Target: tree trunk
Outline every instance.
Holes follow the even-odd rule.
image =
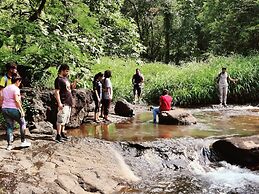
[[[171,14],[170,12],[166,10],[164,13],[164,25],[165,41],[165,62],[167,65],[170,61],[170,53],[171,37]]]
[[[134,4],[135,3],[130,0],[127,1],[132,5],[134,10],[136,13],[135,18],[135,22],[136,22],[140,37],[140,40],[143,41],[144,41],[144,40],[140,24],[140,20],[139,13],[137,8],[138,7]]]
[[[47,0],[42,0],[38,9],[30,16],[29,21],[32,22],[38,19],[45,5],[46,1]]]

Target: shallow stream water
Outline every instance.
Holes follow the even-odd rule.
[[[133,118],[124,123],[91,125],[87,124],[83,125],[78,129],[73,129],[68,131],[69,135],[79,137],[92,137],[114,141],[152,141],[158,138],[169,138],[190,137],[201,138],[215,136],[240,135],[245,136],[259,134],[259,107],[245,106],[237,106],[235,107],[217,109],[213,108],[188,109],[197,119],[198,121],[196,125],[185,126],[171,125],[161,125],[152,123],[152,112],[145,112],[137,115]]]
[[[203,148],[207,148],[218,139],[230,136],[247,136],[259,134],[259,108],[250,106],[235,106],[227,108],[210,108],[188,109],[198,120],[198,124],[187,126],[158,125],[152,124],[152,116],[151,112],[141,113],[134,118],[124,123],[107,125],[103,124],[99,125],[84,125],[79,129],[70,130],[69,135],[80,137],[92,137],[119,142],[118,148],[123,156],[124,159],[136,175],[140,177],[141,181],[120,193],[153,193],[157,194],[182,193],[194,194],[198,193],[225,194],[259,194],[259,172],[232,165],[225,162],[221,162],[211,163],[202,152]],[[133,142],[132,145],[126,144],[122,144],[128,141]],[[138,150],[137,147],[141,148],[145,147],[144,151]]]

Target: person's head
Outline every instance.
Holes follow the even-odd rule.
[[[11,81],[11,83],[17,85],[19,87],[21,83],[22,79],[22,78],[19,74],[15,73],[12,78]]]
[[[137,68],[136,70],[136,74],[140,74],[140,69]]]
[[[11,75],[12,76],[17,73],[17,64],[14,62],[10,62],[6,64],[6,69],[7,73]]]
[[[162,95],[168,95],[169,93],[170,92],[166,89],[164,89],[162,93]]]
[[[226,67],[222,67],[222,72],[225,73],[227,68]]]
[[[101,81],[103,77],[103,73],[100,72],[98,73],[94,76],[94,81],[98,81],[96,80]]]
[[[60,66],[58,72],[58,74],[64,77],[67,77],[69,74],[69,66],[67,64],[63,64],[61,65]]]
[[[104,77],[106,78],[110,78],[112,73],[111,72],[110,70],[106,70],[104,73]]]

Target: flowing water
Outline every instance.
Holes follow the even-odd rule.
[[[80,137],[92,137],[119,142],[117,147],[128,165],[130,166],[134,173],[140,177],[141,181],[123,191],[122,193],[155,193],[157,194],[182,193],[194,194],[199,193],[224,194],[222,193],[235,194],[259,194],[259,172],[236,166],[223,162],[210,162],[202,152],[203,148],[207,148],[219,138],[231,136],[247,136],[259,134],[259,108],[250,106],[236,106],[228,108],[210,108],[188,109],[198,120],[197,125],[183,126],[161,125],[154,125],[152,122],[152,116],[151,112],[142,113],[124,123],[107,125],[103,124],[99,125],[83,125],[80,129],[70,130],[69,135]],[[128,141],[134,143],[128,144]]]

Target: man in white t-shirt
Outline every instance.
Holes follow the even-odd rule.
[[[228,74],[226,70],[226,67],[223,67],[222,70],[217,77],[217,81],[219,89],[219,94],[220,106],[222,106],[222,105],[226,107],[227,105],[227,99],[228,85],[228,81],[233,81],[231,82],[237,83],[235,82],[239,80],[237,79],[232,79]]]

